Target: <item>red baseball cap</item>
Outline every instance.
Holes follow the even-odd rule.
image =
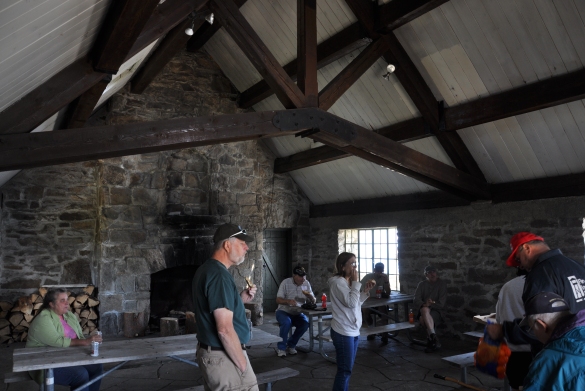
[[[512,252],[508,258],[506,262],[507,266],[514,267],[520,266],[516,260],[515,256],[518,249],[522,244],[532,241],[536,240],[540,241],[544,241],[544,238],[541,237],[529,232],[519,232],[513,236],[510,240],[510,245]]]

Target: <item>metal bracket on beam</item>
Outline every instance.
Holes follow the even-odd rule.
[[[304,138],[316,133],[317,133],[321,130],[317,129],[311,129],[295,134],[295,137],[299,137]]]
[[[439,131],[445,131],[446,127],[445,122],[445,113],[444,102],[443,100],[438,102],[439,119],[438,128]]]
[[[342,119],[319,110],[298,109],[290,109],[292,110],[280,111],[273,118],[273,125],[283,131],[290,131],[308,129],[313,134],[315,130],[329,133],[346,141],[349,142],[356,137],[356,133],[351,123]],[[308,133],[303,136],[308,136]]]

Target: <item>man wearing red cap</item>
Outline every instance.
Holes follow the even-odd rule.
[[[585,310],[585,266],[563,255],[559,249],[551,250],[542,237],[529,232],[519,232],[509,240],[512,252],[505,263],[512,267],[519,267],[528,271],[522,298],[524,305],[534,296],[541,292],[551,292],[559,295],[566,301],[572,314],[576,314]],[[530,343],[534,347],[537,342],[535,338],[519,326],[520,318],[512,322],[505,322],[501,325],[488,325],[488,332],[493,339],[501,339],[504,335],[508,341],[515,344]]]

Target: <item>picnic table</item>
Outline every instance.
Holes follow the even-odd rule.
[[[317,340],[319,345],[319,352],[327,361],[335,362],[334,358],[328,356],[323,349],[323,341],[331,341],[330,337],[324,335],[331,327],[323,327],[323,319],[331,317],[331,303],[327,301],[327,307],[325,311],[320,309],[320,303],[317,303],[318,307],[316,310],[301,309],[299,310],[309,318],[309,347],[308,351],[312,351],[314,347],[314,341]],[[362,308],[368,308],[386,305],[394,305],[395,315],[394,319],[397,324],[399,322],[398,311],[398,304],[405,303],[405,318],[408,319],[408,307],[407,303],[411,303],[414,299],[414,295],[409,295],[396,291],[392,291],[390,297],[378,299],[376,298],[369,298],[362,304]],[[314,333],[313,326],[314,318],[317,318],[318,330],[316,336]],[[379,312],[377,311],[372,308],[372,311]]]
[[[54,391],[53,378],[53,368],[92,364],[120,362],[120,364],[105,372],[100,378],[114,371],[130,361],[168,357],[184,362],[191,365],[198,366],[195,362],[179,357],[196,353],[198,340],[194,334],[166,337],[142,338],[119,340],[104,340],[99,349],[99,356],[91,357],[91,346],[79,346],[64,348],[47,347],[15,349],[13,353],[13,372],[21,372],[35,370],[45,370],[45,387],[41,386],[41,390]],[[280,337],[268,333],[259,329],[253,329],[252,337],[247,345],[252,346],[272,343],[280,341]],[[100,379],[96,379],[78,388],[83,389],[93,382]]]
[[[376,307],[385,306],[393,306],[394,311],[394,320],[396,324],[400,322],[398,307],[399,304],[404,304],[404,321],[408,321],[408,311],[409,313],[408,303],[412,303],[414,299],[414,295],[410,294],[406,294],[398,291],[392,291],[388,298],[380,298],[370,297],[362,304],[362,308],[367,308],[376,313],[384,317],[389,318],[388,314],[377,310]],[[374,316],[374,325],[376,320]]]

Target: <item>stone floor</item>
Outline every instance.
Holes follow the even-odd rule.
[[[373,341],[361,340],[350,384],[350,390],[368,391],[373,390],[420,390],[429,391],[466,390],[455,383],[434,378],[434,373],[459,379],[459,369],[449,366],[441,361],[442,357],[473,351],[477,342],[470,340],[441,339],[443,347],[435,353],[425,354],[422,347],[410,345],[405,333],[403,332],[384,346],[379,338]],[[178,390],[202,383],[199,370],[184,363],[168,359],[153,361],[135,362],[112,373],[102,381],[101,390],[120,391],[169,391]],[[275,352],[276,344],[252,347],[248,352],[255,372],[261,372],[282,367],[290,367],[300,371],[299,376],[274,383],[273,391],[326,390],[332,387],[336,366],[322,358],[317,352],[303,353],[278,359]],[[502,389],[503,381],[489,377],[471,368],[468,375],[468,383],[486,390]],[[14,344],[10,347],[0,345],[0,373],[11,372],[11,363],[12,349],[23,344]],[[10,391],[19,390],[26,391],[39,389],[33,381],[4,385],[4,389]],[[259,327],[266,331],[277,335],[279,329],[274,323],[274,314],[265,314],[265,324]],[[326,343],[326,352],[332,357],[335,353],[332,343]],[[305,335],[299,346],[308,346],[308,340]],[[56,390],[63,391],[68,388],[57,386]]]

